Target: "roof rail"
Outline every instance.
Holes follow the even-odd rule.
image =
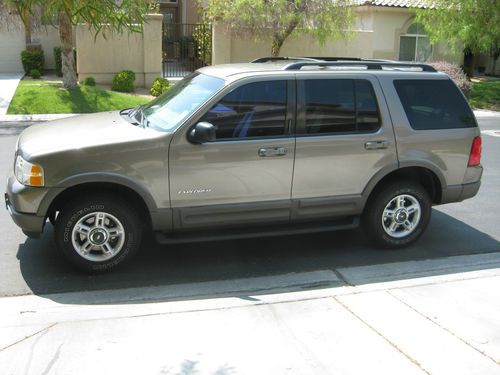
[[[297,61],[309,61],[313,62],[320,61],[326,62],[345,61],[358,61],[381,62],[395,62],[392,60],[374,59],[370,59],[354,57],[340,57],[320,56],[316,57],[306,56],[280,56],[276,57],[264,57],[255,59],[250,63],[262,63],[276,61],[296,60]]]
[[[297,56],[298,57],[292,56],[288,56],[284,57],[266,57],[258,58],[250,62],[253,63],[262,63],[276,61],[294,60],[299,61],[319,62],[323,61],[325,61],[320,58],[303,57]]]
[[[333,62],[340,61],[338,62],[345,61],[359,61],[378,62],[394,62],[393,60],[373,59],[354,57],[332,57],[328,56],[318,57],[309,57],[309,56],[306,58],[322,61],[329,62]]]
[[[430,65],[426,64],[412,63],[404,63],[392,61],[376,60],[358,60],[354,61],[350,60],[340,61],[319,61],[297,62],[290,63],[283,68],[283,70],[300,70],[304,67],[308,66],[329,67],[351,67],[355,66],[364,67],[368,70],[383,70],[384,67],[396,68],[420,68],[424,72],[436,72],[436,69]]]

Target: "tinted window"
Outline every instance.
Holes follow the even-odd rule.
[[[356,126],[354,100],[354,80],[305,80],[304,87],[306,114],[306,133],[311,134],[341,132],[355,132]]]
[[[212,123],[216,128],[216,139],[227,139],[257,137],[268,137],[285,135],[286,102],[286,81],[268,81],[247,84],[240,87],[228,94],[217,104],[209,110],[202,120]]]
[[[380,120],[377,103],[371,84],[365,80],[338,79],[334,80],[311,80],[303,81],[306,118],[306,134],[312,134],[333,133],[368,132],[377,130],[380,126]]]
[[[451,80],[395,80],[394,84],[409,121],[412,128],[417,130],[432,129],[467,128],[476,126],[473,115],[463,96]]]
[[[366,80],[356,80],[355,83],[356,100],[357,118],[357,131],[362,132],[372,132],[378,130],[380,127],[380,118],[376,98],[371,83]]]

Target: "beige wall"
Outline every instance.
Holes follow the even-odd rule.
[[[79,81],[88,76],[93,76],[98,83],[111,84],[113,76],[121,70],[133,70],[136,74],[135,87],[149,87],[155,78],[161,75],[162,69],[161,60],[162,46],[161,42],[162,34],[162,15],[148,15],[143,34],[125,32],[121,34],[109,29],[105,30],[106,39],[102,33],[95,37],[93,32],[83,25],[77,25],[76,30],[77,56],[77,66]]]
[[[372,26],[376,36],[374,39],[373,52],[373,57],[376,58],[397,60],[399,57],[399,39],[400,35],[406,33],[407,28],[412,22],[412,17],[406,9],[373,9],[373,16],[374,20]]]
[[[351,39],[344,41],[329,42],[322,46],[315,41],[312,37],[306,35],[291,38],[285,42],[281,50],[281,55],[286,56],[347,56],[372,57],[370,53],[373,36],[373,33],[369,31],[360,31]],[[257,42],[249,38],[237,38],[228,34],[223,26],[219,25],[215,25],[213,31],[213,64],[248,62],[256,58],[271,55],[271,44],[270,40],[265,40]]]
[[[201,16],[198,11],[198,8],[197,1],[191,0],[185,0],[183,3],[183,22],[186,23],[191,24],[200,23],[201,21]]]
[[[24,72],[23,71],[20,55],[25,48],[25,32],[21,22],[12,21],[8,24],[0,25],[0,73]]]
[[[0,28],[0,72],[22,72],[23,70],[20,55],[26,46],[25,39],[25,29],[20,19],[14,18],[8,24]],[[55,69],[55,64],[53,50],[54,46],[60,46],[60,41],[58,29],[52,26],[42,27],[37,30],[33,31],[31,38],[33,44],[40,44],[44,52],[45,63],[44,66],[45,69]]]
[[[406,34],[409,26],[415,22],[414,14],[410,10],[403,8],[390,8],[376,7],[371,10],[373,21],[372,26],[375,34],[373,50],[373,57],[376,58],[398,60],[400,47],[400,36]],[[455,53],[442,44],[437,44],[433,46],[432,61],[444,60],[458,64],[462,64],[462,57],[460,53]]]
[[[492,73],[493,65],[493,58],[488,55],[484,54],[477,54],[475,60],[475,67],[485,67],[486,69],[486,73],[490,74]],[[500,75],[500,57],[497,61],[494,74],[499,75]]]
[[[301,36],[288,39],[284,44],[281,50],[281,56],[342,56],[398,60],[399,52],[400,36],[406,33],[407,29],[415,20],[410,10],[404,8],[372,7],[363,6],[356,9],[357,18],[354,25],[355,35],[352,39],[329,42],[322,46],[315,42],[311,36]],[[247,62],[258,57],[271,56],[271,40],[257,42],[249,38],[230,35],[223,25],[215,25],[213,35],[213,64],[239,62]],[[454,54],[442,45],[436,45],[433,51],[433,60],[443,59],[452,62],[461,63],[461,54]]]
[[[54,55],[53,51],[54,47],[61,45],[60,41],[59,32],[58,28],[51,26],[41,27],[39,30],[32,34],[32,42],[41,44],[42,48],[44,52],[45,62],[45,69],[55,69],[55,64]]]

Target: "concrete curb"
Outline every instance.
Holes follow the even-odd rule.
[[[443,258],[399,262],[365,266],[358,266],[328,270],[323,270],[230,280],[225,280],[120,289],[70,292],[41,295],[32,295],[6,296],[0,298],[0,309],[5,316],[27,310],[56,310],[60,312],[67,309],[74,313],[74,309],[79,306],[86,310],[90,307],[103,307],[107,317],[116,315],[118,311],[108,311],[105,306],[173,303],[177,308],[169,311],[190,311],[192,307],[185,310],[186,305],[196,305],[198,309],[226,308],[251,305],[279,303],[322,298],[364,292],[373,292],[393,289],[454,282],[485,277],[500,277],[500,251],[482,254],[462,255]],[[77,319],[71,313],[68,319]],[[0,320],[0,328],[4,324]],[[92,319],[98,318],[92,314]]]
[[[474,112],[475,116],[479,118],[490,117],[495,117],[500,118],[500,112],[493,111],[487,110],[475,110]]]
[[[0,122],[28,122],[32,121],[37,122],[44,121],[48,121],[66,118],[71,117],[78,115],[79,114],[35,114],[31,115],[0,115]]]

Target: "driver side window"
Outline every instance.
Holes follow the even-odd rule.
[[[287,95],[287,81],[266,81],[246,84],[237,88],[228,94],[205,114],[201,120],[213,124],[216,129],[216,140],[231,140],[261,137],[273,137],[285,135]]]

